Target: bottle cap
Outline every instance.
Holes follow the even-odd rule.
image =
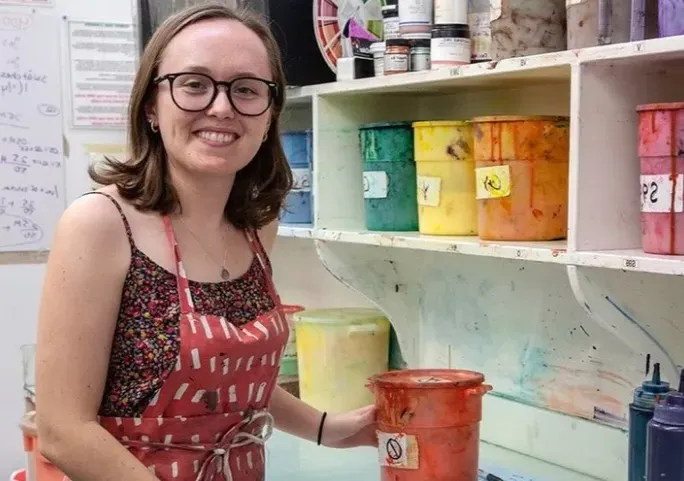
[[[661,380],[660,373],[660,364],[655,362],[652,378],[651,380],[645,380],[642,384],[634,390],[633,399],[635,405],[644,408],[653,408],[658,400],[671,390],[668,382]]]
[[[679,391],[672,391],[668,393],[662,401],[656,404],[653,419],[657,422],[673,426],[684,426],[684,368],[680,374]]]

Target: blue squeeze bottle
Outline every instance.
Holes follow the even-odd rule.
[[[646,472],[647,474],[646,481],[684,481],[684,368],[681,372],[678,391],[673,391],[667,394],[656,406],[652,420],[648,423]]]
[[[660,379],[660,363],[655,363],[651,380],[646,380],[634,390],[633,401],[629,406],[629,442],[628,475],[628,481],[644,481],[646,477],[647,426],[653,415],[655,406],[658,400],[670,390],[670,384]]]

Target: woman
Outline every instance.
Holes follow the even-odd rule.
[[[37,420],[41,453],[74,481],[228,480],[247,481],[264,480],[264,446],[272,424],[284,431],[334,448],[375,444],[373,407],[327,417],[276,386],[278,366],[289,332],[270,274],[269,251],[276,235],[278,214],[292,179],[279,140],[278,118],[283,107],[284,77],[277,45],[265,24],[246,12],[237,12],[220,5],[201,5],[186,10],[167,20],[154,35],[142,56],[132,93],[129,123],[130,161],[124,164],[109,160],[105,169],[91,170],[91,177],[104,187],[73,202],[59,222],[47,268],[40,317],[37,354]]]

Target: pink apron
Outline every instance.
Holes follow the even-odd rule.
[[[270,294],[275,304],[273,310],[238,328],[222,317],[195,312],[189,286],[169,218],[164,216],[166,233],[175,257],[180,304],[180,353],[175,367],[140,417],[132,418],[100,417],[100,424],[126,447],[162,481],[261,481],[265,479],[264,444],[272,432],[273,421],[267,407],[276,384],[280,361],[289,336],[288,324],[266,263],[265,253],[252,232],[246,230],[246,235],[265,274]]]

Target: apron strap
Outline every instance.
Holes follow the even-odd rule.
[[[185,273],[180,254],[173,230],[170,218],[167,216],[163,216],[164,226],[168,241],[172,251],[177,282],[178,295],[182,313],[189,313],[194,312],[194,304],[192,298],[188,280]]]
[[[272,278],[272,274],[267,262],[267,255],[258,237],[258,233],[252,229],[245,229],[245,234],[252,248],[254,254],[259,262],[266,279],[267,287],[272,298],[277,307],[282,306],[281,301]]]

